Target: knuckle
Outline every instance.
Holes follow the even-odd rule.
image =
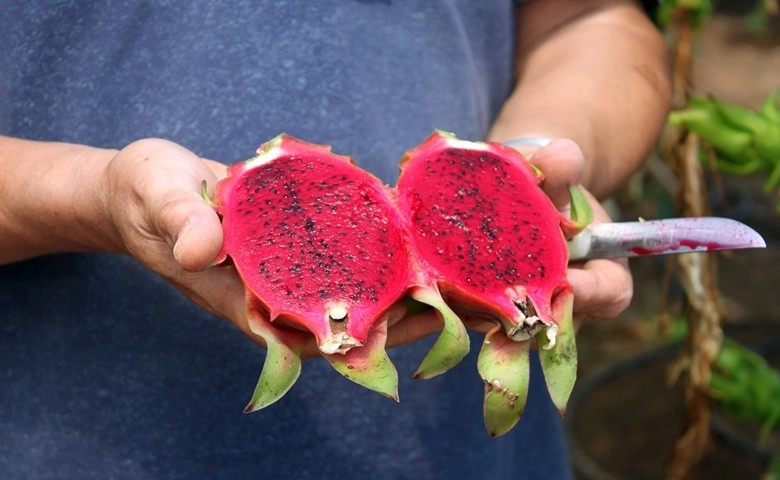
[[[623,288],[617,289],[614,294],[609,305],[605,310],[605,318],[615,318],[629,307],[633,296],[633,290],[631,282],[628,282],[628,284],[623,286]]]

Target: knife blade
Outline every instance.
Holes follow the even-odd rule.
[[[594,224],[590,225],[568,242],[570,259],[575,260],[584,260],[598,258],[612,258],[671,254],[751,248],[765,248],[766,244],[763,238],[756,231],[740,222],[728,218],[712,217],[690,217],[643,221]]]

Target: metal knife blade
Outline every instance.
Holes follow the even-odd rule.
[[[632,222],[621,222],[590,225],[568,242],[570,259],[575,260],[626,257],[751,248],[763,248],[767,245],[761,235],[751,228],[733,219],[714,217],[692,217]]]

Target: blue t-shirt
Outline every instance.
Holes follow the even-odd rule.
[[[242,413],[261,367],[265,351],[224,321],[202,311],[171,286],[129,258],[110,254],[61,254],[0,267],[0,479],[260,479],[353,478],[357,479],[480,478],[568,478],[569,469],[558,420],[535,362],[528,406],[519,426],[503,438],[489,439],[481,420],[482,383],[475,369],[480,337],[474,334],[471,354],[452,371],[428,381],[410,380],[433,338],[389,351],[401,377],[399,405],[347,381],[319,358],[305,362],[300,380],[279,403],[249,416]],[[309,141],[330,144],[336,153],[347,154],[389,183],[395,182],[401,155],[439,127],[469,139],[482,139],[512,85],[513,7],[512,0],[474,0],[126,1],[85,2],[12,0],[4,2],[0,25],[0,134],[119,148],[137,139],[152,136],[172,139],[202,156],[229,163],[249,157],[260,143],[283,131]]]

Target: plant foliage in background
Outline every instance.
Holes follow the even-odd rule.
[[[675,17],[684,13],[688,26],[697,31],[711,18],[713,10],[713,2],[710,0],[666,0],[659,2],[655,17],[656,23],[662,30],[666,30],[673,22]]]
[[[717,0],[663,0],[658,2],[654,17],[656,23],[661,30],[666,30],[674,20],[675,16],[685,15],[687,25],[698,32],[711,18],[714,10],[718,4]],[[780,13],[780,8],[777,0],[754,0],[750,2],[744,2],[743,5],[751,7],[744,17],[745,23],[749,30],[760,37],[767,34],[769,22]]]
[[[731,339],[725,339],[722,347],[714,363],[708,390],[712,398],[716,400],[723,411],[736,418],[758,423],[762,426],[759,442],[763,444],[771,431],[779,426],[780,418],[780,373],[771,367],[764,358],[757,353]]]
[[[765,190],[776,191],[780,180],[780,112],[777,101],[780,89],[772,93],[759,111],[753,111],[694,94],[693,75],[696,39],[710,22],[716,2],[712,0],[665,0],[659,4],[655,20],[668,39],[672,61],[673,110],[660,144],[663,159],[676,175],[677,195],[677,214],[681,216],[701,216],[710,214],[707,198],[708,194],[702,160],[724,174],[746,174],[760,172],[765,174]],[[688,479],[705,454],[709,439],[713,401],[728,402],[736,396],[749,395],[751,386],[746,383],[756,372],[734,377],[724,376],[725,368],[718,360],[738,362],[733,355],[735,346],[729,341],[724,343],[721,324],[726,314],[722,304],[718,287],[716,258],[710,255],[690,254],[676,257],[677,276],[684,290],[681,312],[687,323],[687,332],[682,353],[672,368],[672,377],[682,379],[685,403],[683,423],[673,446],[667,469],[667,478],[674,480]],[[755,0],[745,7],[754,8],[752,18],[768,25],[768,17],[776,10],[777,0]],[[754,404],[742,412],[755,413],[759,408]],[[766,426],[777,422],[763,418],[760,423]],[[767,15],[757,13],[760,7]]]
[[[684,109],[671,112],[668,118],[670,124],[696,133],[711,149],[715,161],[714,165],[719,172],[731,175],[746,175],[759,173],[764,175],[764,191],[768,194],[776,194],[780,185],[780,106],[777,101],[780,96],[780,87],[770,94],[759,110],[753,110],[719,101],[713,98],[691,97],[688,106]],[[710,158],[706,149],[701,153],[705,162]],[[776,208],[780,209],[780,199],[776,204]]]

